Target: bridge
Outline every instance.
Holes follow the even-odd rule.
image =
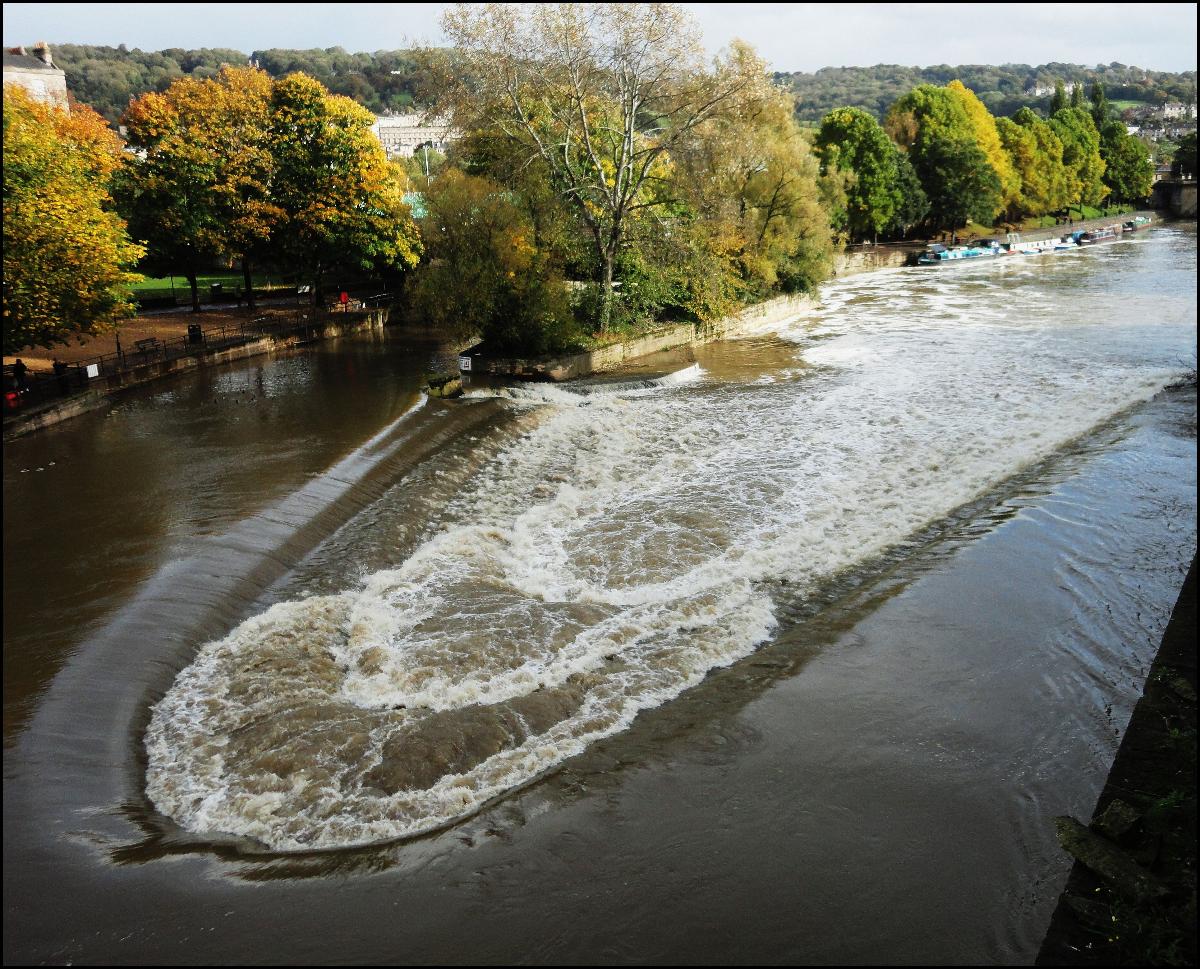
[[[1197,182],[1194,177],[1186,175],[1181,177],[1170,178],[1161,180],[1154,185],[1154,197],[1158,206],[1170,210],[1176,217],[1197,218]]]

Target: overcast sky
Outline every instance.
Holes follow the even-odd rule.
[[[868,66],[880,63],[911,65],[1024,63],[1033,65],[1055,61],[1088,65],[1116,62],[1159,70],[1196,70],[1197,6],[1191,3],[1122,4],[751,4],[685,3],[702,25],[707,45],[715,52],[735,36],[748,40],[780,71],[811,71],[827,66]],[[3,41],[6,47],[40,41],[138,47],[143,49],[225,47],[247,52],[271,47],[302,48],[341,46],[353,52],[400,48],[413,40],[438,42],[441,3],[384,4],[4,3]]]

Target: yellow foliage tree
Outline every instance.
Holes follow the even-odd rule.
[[[97,113],[78,105],[72,113],[31,99],[20,87],[10,86],[4,90],[3,135],[3,338],[5,354],[31,346],[50,346],[112,329],[135,312],[128,286],[142,278],[130,271],[142,254],[142,248],[128,240],[125,223],[109,209],[108,181],[122,160],[121,143]]]
[[[961,104],[973,129],[977,145],[981,149],[998,177],[1000,184],[1002,207],[1006,209],[1018,201],[1021,194],[1021,179],[1002,143],[997,129],[996,120],[975,94],[958,80],[953,80],[945,87]]]

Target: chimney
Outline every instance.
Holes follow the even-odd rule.
[[[39,41],[33,46],[32,54],[48,66],[54,67],[49,46],[45,41]]]

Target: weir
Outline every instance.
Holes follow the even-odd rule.
[[[637,962],[666,950],[685,958],[887,961],[896,950],[932,962],[1030,962],[1066,871],[1048,819],[1089,807],[1141,680],[1195,539],[1195,396],[1163,392],[1195,338],[1194,233],[1175,225],[1070,258],[941,274],[884,271],[831,283],[812,312],[694,348],[695,362],[672,377],[527,386],[412,407],[424,360],[354,341],[179,379],[173,390],[6,447],[6,529],[45,537],[47,555],[5,565],[22,579],[5,618],[88,609],[79,640],[56,639],[27,620],[7,643],[6,707],[30,712],[10,730],[5,791],[12,961],[227,960],[253,950],[280,961],[434,957],[452,934],[465,961],[575,960],[611,941]],[[122,517],[147,520],[142,544],[96,530],[53,570],[53,549],[78,531],[41,514],[184,481],[156,514],[126,501]],[[747,929],[736,936],[695,912],[724,911]],[[217,517],[203,497],[222,490],[230,506]],[[64,922],[78,940],[60,954]]]

